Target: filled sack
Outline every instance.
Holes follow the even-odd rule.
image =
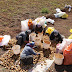
[[[70,45],[66,47],[63,53],[64,57],[64,65],[72,65],[72,42]]]

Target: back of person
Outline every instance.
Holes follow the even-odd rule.
[[[27,43],[24,48],[20,56],[20,61],[26,65],[31,64],[33,64],[33,58],[32,54],[37,55],[37,53],[32,50],[34,49],[32,49],[35,43],[33,42],[29,43]]]
[[[28,46],[25,46],[21,54],[25,54],[26,56],[31,55],[31,52],[30,51],[32,48]]]
[[[62,43],[62,38],[58,31],[56,30],[55,30],[51,33],[50,38],[50,40],[59,41],[57,42],[61,41]]]
[[[41,31],[43,30],[42,26],[37,24],[35,28],[35,33],[43,32]]]

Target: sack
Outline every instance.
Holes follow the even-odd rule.
[[[45,22],[48,22],[54,24],[55,21],[49,18],[45,20],[47,21]]]
[[[29,19],[28,24],[29,29],[32,29],[33,28],[33,24],[31,19]]]
[[[64,65],[72,65],[72,43],[67,47],[66,47],[63,53],[64,57]]]
[[[56,8],[56,14],[53,15],[57,18],[61,17],[62,18],[67,18],[68,17],[68,13],[67,15],[64,11],[63,13],[59,8]]]
[[[5,37],[1,36],[0,36],[0,42],[2,42],[2,39]]]
[[[27,31],[29,29],[28,24],[28,20],[30,19],[25,20],[21,21],[21,30],[23,31]]]
[[[68,39],[72,39],[72,33],[68,38]]]
[[[46,33],[50,34],[49,35],[56,29],[53,27],[48,27],[46,31]]]
[[[70,45],[71,41],[72,43],[72,39],[63,39],[62,43],[58,43],[56,46],[56,52],[59,53],[57,52],[62,53],[67,46]]]
[[[71,34],[68,38],[68,39],[72,39],[72,34]],[[72,30],[71,28],[70,31],[72,33]]]
[[[9,35],[4,35],[2,41],[0,42],[0,46],[2,46],[7,45],[9,41],[11,38],[11,36]]]
[[[65,13],[62,17],[63,18],[68,18],[68,14]]]

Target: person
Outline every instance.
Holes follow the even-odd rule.
[[[42,32],[43,31],[43,27],[41,25],[37,24],[35,28],[35,33],[37,34]]]
[[[25,65],[33,64],[33,58],[32,54],[35,55],[40,55],[40,53],[37,53],[33,50],[35,42],[29,42],[31,43],[27,43],[24,48],[20,56],[20,62]]]
[[[48,27],[46,31],[46,35],[47,33],[51,41],[60,42],[64,41],[63,40],[63,37],[57,30],[56,31],[54,27]]]
[[[49,37],[50,39],[51,40],[59,42],[62,42],[63,40],[62,36],[60,34],[57,30],[54,30],[50,35]]]
[[[18,39],[18,44],[21,45],[25,42],[28,42],[29,40],[29,35],[31,32],[31,30],[29,30],[25,32],[20,32],[16,37],[17,41]]]

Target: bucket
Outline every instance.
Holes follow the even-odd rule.
[[[20,52],[20,45],[14,45],[12,48],[12,49],[14,53],[15,54],[19,54]]]
[[[56,53],[55,52],[54,57],[55,61],[54,62],[58,65],[62,65],[64,57],[62,54]]]
[[[40,40],[43,40],[43,34],[42,33],[38,33],[38,38],[39,36]]]
[[[40,46],[41,42],[41,39],[38,37],[36,37],[35,40],[35,45],[36,45]]]
[[[46,40],[44,40],[43,43],[43,48],[48,49],[50,47],[51,43],[50,41]]]
[[[29,36],[29,41],[35,41],[36,34],[35,33],[31,33]]]

